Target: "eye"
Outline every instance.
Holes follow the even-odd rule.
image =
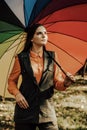
[[[45,34],[46,36],[47,32],[48,31],[43,31],[45,32],[36,32],[36,35],[41,35]]]
[[[39,35],[43,33],[42,32],[38,32],[35,34]]]
[[[45,31],[44,34],[47,34],[47,31]]]

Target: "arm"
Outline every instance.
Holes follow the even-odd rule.
[[[25,109],[29,107],[28,103],[23,95],[22,95],[17,86],[19,77],[21,73],[20,63],[19,62],[18,57],[15,57],[15,60],[13,68],[8,79],[8,89],[9,93],[13,94],[15,97],[17,103],[20,107]]]
[[[65,77],[64,78],[63,74],[60,69],[55,63],[54,65],[54,81],[55,89],[62,91],[64,90],[71,85],[72,81],[75,81],[75,78],[73,77],[74,76],[69,73],[70,72],[65,73],[68,75]],[[58,61],[57,56],[55,53],[55,60]]]
[[[10,93],[15,96],[17,95],[18,92],[19,94],[19,90],[17,86],[19,77],[21,72],[19,61],[17,56],[16,55],[15,60],[12,71],[11,72],[8,79],[8,89],[9,93]]]

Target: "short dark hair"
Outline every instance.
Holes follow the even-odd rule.
[[[28,29],[27,27],[27,36],[25,44],[23,51],[27,52],[28,50],[29,52],[32,47],[32,44],[31,39],[32,39],[35,32],[38,27],[42,26],[44,25],[38,23],[36,24],[31,25]]]

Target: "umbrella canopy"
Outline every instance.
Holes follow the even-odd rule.
[[[26,34],[25,29],[32,24],[36,23],[40,23],[44,25],[47,28],[49,40],[48,39],[47,49],[56,51],[58,55],[59,62],[62,67],[66,72],[68,71],[74,74],[84,65],[85,61],[87,58],[87,6],[87,0],[74,0],[76,1],[70,0],[48,0],[44,1],[40,0],[0,0],[0,95],[8,97],[9,95],[6,88],[7,88],[7,83],[8,77],[13,65],[14,61],[14,57],[18,52],[22,50],[24,44],[26,39]]]

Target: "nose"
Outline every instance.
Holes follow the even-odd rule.
[[[44,34],[43,32],[42,37],[45,38],[46,36],[45,32]]]

